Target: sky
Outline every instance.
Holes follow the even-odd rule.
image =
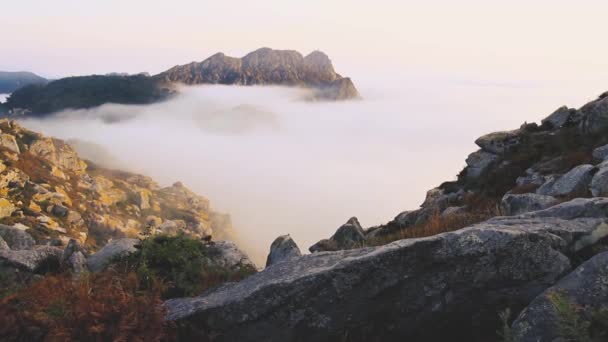
[[[219,51],[238,57],[262,46],[280,49],[292,49],[307,53],[318,48],[330,55],[340,72],[354,77],[369,78],[385,73],[450,75],[472,81],[494,82],[565,81],[606,77],[608,72],[608,48],[605,43],[605,15],[608,5],[605,1],[585,0],[575,2],[560,0],[511,1],[475,0],[450,1],[332,0],[289,1],[283,0],[231,1],[179,0],[170,1],[130,0],[78,1],[74,0],[22,0],[3,3],[0,19],[5,32],[1,37],[0,70],[29,70],[48,77],[115,72],[159,72],[177,64],[201,60]]]
[[[481,1],[306,0],[208,1],[200,0],[146,1],[18,0],[1,5],[0,19],[5,33],[0,36],[0,71],[31,71],[50,78],[110,72],[157,73],[179,64],[200,61],[219,51],[238,58],[260,47],[297,50],[305,54],[318,49],[328,53],[338,72],[353,79],[364,100],[340,104],[291,102],[288,89],[193,88],[171,102],[142,107],[112,106],[58,116],[49,121],[25,121],[26,126],[60,138],[76,138],[97,143],[123,161],[122,167],[151,176],[165,186],[179,180],[210,199],[216,209],[230,213],[249,253],[262,264],[269,244],[276,236],[290,232],[304,250],[317,240],[328,237],[351,216],[358,216],[365,227],[387,222],[401,211],[414,209],[422,202],[426,191],[456,176],[468,154],[476,150],[473,140],[485,133],[516,128],[524,122],[538,122],[562,104],[577,108],[608,89],[608,45],[605,38],[605,15],[608,11],[608,2],[591,0]],[[137,119],[107,126],[97,118],[120,113]],[[242,106],[261,108],[245,113],[218,116],[231,122],[217,122],[217,107],[224,113]],[[209,127],[226,124],[237,132],[208,131]],[[243,125],[243,115],[261,120]]]

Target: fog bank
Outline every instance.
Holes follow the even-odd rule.
[[[578,105],[602,91],[595,85],[514,84],[497,82],[425,79],[387,81],[371,80],[357,83],[365,100],[335,103],[300,101],[304,90],[273,87],[241,87],[207,86],[183,89],[183,94],[168,102],[144,106],[107,105],[91,110],[66,111],[49,119],[22,121],[26,127],[63,139],[75,139],[100,145],[112,166],[146,174],[166,186],[179,180],[196,192],[209,198],[214,209],[231,214],[243,247],[262,266],[271,241],[277,236],[290,233],[303,251],[319,239],[328,237],[351,216],[357,216],[365,227],[386,222],[403,210],[414,209],[423,201],[426,190],[454,178],[463,166],[466,156],[475,150],[474,138],[491,131],[517,128],[524,121],[538,121],[562,104]]]

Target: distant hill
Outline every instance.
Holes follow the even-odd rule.
[[[71,77],[61,79],[44,84],[32,84],[16,90],[8,99],[6,105],[16,114],[22,114],[39,116],[70,108],[74,109],[91,108],[107,103],[134,104],[147,104],[162,100],[170,96],[174,92],[167,86],[163,85],[161,81],[143,75],[127,76],[108,76],[95,75],[91,76]]]
[[[298,86],[310,88],[316,91],[315,97],[330,100],[345,100],[359,97],[359,94],[351,80],[336,73],[328,56],[320,51],[315,51],[306,56],[292,50],[275,50],[268,48],[262,48],[248,54],[241,58],[229,57],[222,53],[218,53],[201,62],[193,62],[189,64],[176,66],[155,76],[166,81],[183,83],[188,85],[207,84],[248,85],[275,85]]]
[[[0,93],[11,93],[16,90],[24,86],[32,84],[45,84],[49,81],[42,77],[30,72],[12,72],[0,71]]]
[[[311,99],[336,101],[360,98],[359,93],[350,78],[342,76],[335,72],[331,61],[327,55],[319,51],[315,51],[305,56],[296,51],[261,48],[241,58],[229,57],[220,52],[203,61],[173,67],[166,71],[153,76],[143,73],[136,75],[130,75],[119,73],[64,78],[54,81],[48,81],[42,78],[29,78],[29,84],[14,91],[6,104],[0,106],[0,116],[18,116],[23,115],[42,116],[66,109],[79,109],[95,107],[106,103],[129,104],[146,104],[161,101],[176,93],[174,84],[179,83],[188,85],[211,84],[240,85],[277,85],[303,87],[311,90]],[[3,74],[0,73],[0,83]]]

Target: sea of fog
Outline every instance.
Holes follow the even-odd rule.
[[[464,166],[465,157],[475,150],[474,138],[492,131],[518,128],[524,121],[538,121],[563,104],[578,106],[604,90],[589,84],[471,82],[454,79],[408,79],[406,80],[357,82],[364,100],[334,103],[302,101],[304,90],[274,87],[244,87],[206,86],[182,89],[183,94],[168,102],[145,106],[107,105],[91,110],[66,111],[50,119],[22,121],[25,126],[64,139],[75,139],[95,143],[107,151],[98,155],[86,155],[109,165],[149,175],[164,186],[179,181],[210,199],[214,209],[231,214],[240,238],[238,242],[262,266],[271,241],[279,235],[290,234],[304,251],[314,242],[332,235],[339,226],[355,215],[365,227],[387,222],[401,211],[418,207],[427,190],[455,177]]]
[[[6,102],[6,99],[11,95],[9,94],[4,94],[0,93],[0,103],[2,103]]]

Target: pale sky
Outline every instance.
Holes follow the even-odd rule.
[[[0,15],[3,31],[0,37],[0,70],[29,70],[48,77],[113,72],[158,72],[175,65],[203,59],[220,50],[236,57],[263,46],[281,49],[295,49],[305,54],[317,48],[329,54],[340,73],[356,77],[366,77],[380,71],[449,75],[467,80],[496,82],[594,80],[608,76],[608,47],[605,36],[608,2],[591,0],[571,1],[553,0],[521,1],[463,0],[459,1],[323,0],[292,1],[288,0],[225,1],[185,0],[162,1],[142,0],[112,0],[94,1],[72,0],[19,0],[2,3]]]

